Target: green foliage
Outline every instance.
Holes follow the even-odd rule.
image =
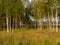
[[[14,24],[14,25],[18,25],[20,22],[23,22],[23,23],[27,24],[28,22],[30,23],[29,21],[31,20],[29,20],[29,15],[34,15],[34,18],[37,20],[38,19],[38,20],[46,16],[47,18],[48,12],[49,12],[49,18],[50,16],[53,16],[53,17],[56,16],[56,7],[58,11],[58,16],[60,14],[59,10],[60,10],[60,0],[57,0],[57,3],[56,0],[47,0],[46,2],[45,0],[32,0],[32,2],[30,4],[28,0],[22,1],[22,0],[0,0],[0,27],[5,27],[6,28],[6,23],[7,23],[6,21],[6,15],[8,17],[8,20],[10,20],[10,21],[8,22],[8,25],[13,25]],[[27,2],[26,4],[27,4],[27,7],[26,8],[24,7],[25,2]],[[12,24],[9,23],[11,22]],[[51,10],[53,11],[51,12]],[[54,14],[52,15],[52,13]],[[10,18],[12,19],[10,20]],[[26,14],[24,15],[24,14]],[[23,4],[24,3],[24,4]],[[25,12],[26,11],[26,12]],[[11,21],[12,20],[12,21]],[[11,27],[12,27],[12,26]],[[10,27],[9,28],[10,28]]]
[[[39,1],[41,0],[39,0],[35,1],[32,5],[33,9],[32,8],[34,16],[36,19],[43,17],[44,14],[45,16],[44,9],[45,5],[45,1],[43,0]]]
[[[6,16],[10,21],[9,21],[8,22],[8,25],[11,25],[9,22],[11,22],[12,24],[11,20],[10,19],[10,17],[13,21],[13,19],[16,20],[20,21],[22,16],[24,13],[24,6],[21,0],[0,0],[0,25],[3,25],[1,26],[0,27],[1,28],[3,28],[1,27],[6,28],[6,22],[7,24],[6,20]],[[10,29],[10,26],[9,27]]]

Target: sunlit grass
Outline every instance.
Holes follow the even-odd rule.
[[[0,31],[0,45],[57,45],[58,43],[59,41],[60,43],[60,32],[57,32],[53,31],[55,32],[44,30],[34,30],[36,29],[32,30],[34,29],[28,29],[30,30],[23,28],[25,29],[17,29],[13,31],[15,32],[11,32],[7,33],[5,29],[5,31]]]

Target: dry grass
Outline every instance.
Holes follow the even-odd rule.
[[[43,29],[42,31],[38,30],[27,30],[29,31],[25,30],[27,31],[14,31],[13,33],[9,32],[11,33],[7,33],[6,31],[1,31],[0,34],[0,45],[57,45],[60,41],[60,32],[54,32],[46,30],[44,31]]]

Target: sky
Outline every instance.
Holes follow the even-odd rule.
[[[31,3],[31,0],[28,1]]]

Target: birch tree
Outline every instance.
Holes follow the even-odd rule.
[[[37,24],[40,19],[40,21],[39,26],[40,24],[40,29],[42,29],[42,24],[41,20],[44,15],[45,15],[44,10],[45,4],[44,0],[36,0],[38,1],[35,0],[32,2],[33,6],[32,5],[33,10],[32,8],[34,16],[37,21]]]

